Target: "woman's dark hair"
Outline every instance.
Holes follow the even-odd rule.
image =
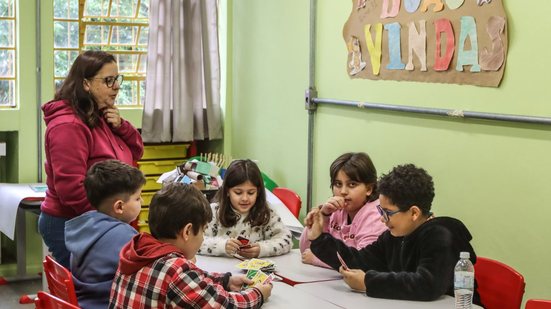
[[[431,209],[431,205],[435,195],[432,177],[423,169],[411,164],[395,166],[388,174],[381,176],[379,183],[379,192],[387,198],[402,211],[406,211],[414,205],[420,208],[424,215],[428,215]]]
[[[354,153],[350,152],[341,155],[332,163],[329,170],[330,173],[331,189],[335,184],[338,172],[342,170],[351,180],[362,183],[373,188],[369,197],[367,197],[367,201],[370,202],[378,199],[377,180],[377,172],[375,167],[369,156],[363,152]]]
[[[164,187],[154,195],[150,204],[148,218],[151,235],[156,238],[176,239],[177,235],[188,223],[192,223],[192,230],[195,235],[211,221],[212,217],[212,211],[210,206],[204,195],[198,189],[191,185],[180,183],[170,183]]]
[[[223,184],[217,193],[215,199],[219,204],[218,218],[222,226],[227,227],[231,227],[235,225],[239,219],[239,214],[232,209],[231,202],[229,196],[229,190],[234,187],[249,181],[257,188],[257,195],[255,204],[250,210],[248,215],[245,219],[245,222],[249,222],[252,226],[259,226],[267,224],[270,218],[270,210],[267,205],[265,188],[261,173],[257,165],[251,160],[245,159],[243,160],[236,160],[231,163],[225,173]]]
[[[74,62],[66,78],[61,86],[56,93],[54,99],[57,100],[67,100],[77,116],[89,127],[92,128],[96,126],[101,116],[97,105],[91,96],[84,88],[84,80],[94,77],[103,67],[107,63],[116,63],[114,56],[103,51],[95,51],[87,51],[79,55]]]

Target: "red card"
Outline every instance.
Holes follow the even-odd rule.
[[[251,247],[251,245],[249,245],[249,239],[246,238],[242,236],[238,236],[237,238],[241,243],[240,249],[246,249]]]

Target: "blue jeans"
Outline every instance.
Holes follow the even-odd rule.
[[[70,266],[70,254],[65,245],[65,232],[64,234],[65,222],[70,219],[59,217],[51,216],[42,212],[39,217],[38,224],[39,231],[46,245],[56,261],[68,269]]]

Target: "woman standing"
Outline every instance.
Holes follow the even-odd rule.
[[[123,76],[119,75],[116,60],[112,55],[102,51],[87,51],[76,58],[65,81],[52,100],[42,107],[46,124],[45,143],[46,160],[45,165],[47,188],[46,197],[41,206],[41,214],[39,220],[39,230],[46,244],[56,260],[64,266],[69,267],[69,253],[65,246],[64,234],[65,221],[91,210],[83,185],[84,178],[89,167],[96,162],[108,159],[116,159],[131,165],[142,157],[143,151],[143,143],[139,132],[127,121],[121,118],[118,110],[114,103],[123,80]]]

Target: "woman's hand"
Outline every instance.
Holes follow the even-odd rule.
[[[238,248],[238,249],[237,253],[242,256],[246,258],[255,258],[259,256],[260,252],[260,247],[258,243],[248,243],[250,244],[246,247],[244,247]]]
[[[343,279],[348,286],[352,289],[357,291],[364,292],[366,291],[365,281],[364,280],[365,276],[365,272],[359,269],[352,269],[346,270],[341,266],[339,269],[339,271],[343,277]]]
[[[230,256],[232,256],[238,252],[240,245],[241,247],[241,242],[235,238],[229,238],[226,243],[225,248],[226,253]]]
[[[302,253],[302,263],[307,264],[313,264],[314,258],[315,260],[315,255],[313,254],[309,248]]]
[[[103,116],[107,123],[111,125],[113,128],[117,129],[121,126],[122,122],[122,120],[120,116],[118,108],[116,106],[112,106],[106,108],[102,110]]]

